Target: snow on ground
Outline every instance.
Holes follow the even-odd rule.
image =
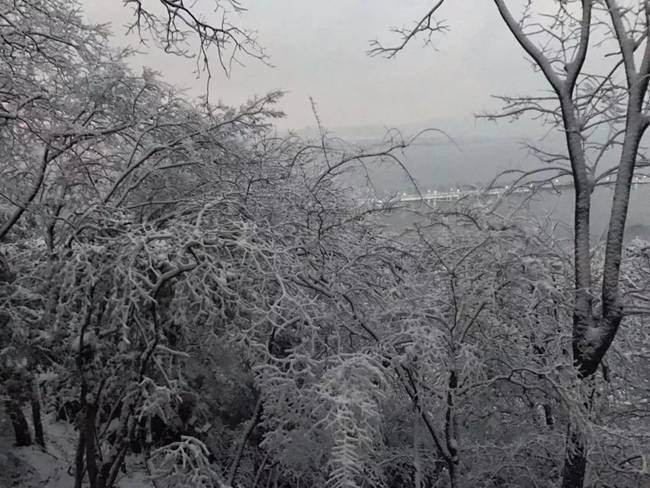
[[[74,487],[73,464],[77,433],[72,426],[64,422],[55,421],[52,417],[44,417],[43,422],[46,435],[46,451],[37,446],[21,447],[14,447],[13,427],[0,406],[0,488],[70,488]],[[119,488],[153,488],[153,484],[148,479],[142,467],[136,464],[131,463],[126,473],[118,482]]]

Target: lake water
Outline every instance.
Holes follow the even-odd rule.
[[[573,203],[574,195],[572,190],[567,189],[557,192],[546,190],[540,191],[531,198],[531,194],[516,194],[509,196],[499,208],[498,213],[502,215],[508,215],[516,208],[520,214],[529,216],[545,224],[545,227],[555,227],[557,237],[562,238],[568,237],[572,234],[573,222]],[[633,185],[628,218],[626,224],[626,241],[637,237],[650,241],[650,184]],[[605,238],[609,218],[613,188],[599,187],[592,196],[591,231],[593,241],[597,242]],[[395,230],[403,229],[416,220],[412,212],[398,211],[386,217],[387,224]],[[457,202],[437,202],[436,207],[444,210],[454,206]],[[420,203],[409,204],[414,208],[424,208]],[[523,200],[527,199],[525,206],[521,207]]]
[[[418,143],[406,148],[403,155],[404,165],[423,193],[431,189],[447,191],[452,187],[475,185],[484,186],[503,170],[512,169],[527,170],[540,167],[540,163],[521,147],[521,141],[514,138],[492,138],[477,140],[464,140],[455,145],[446,140]],[[546,220],[565,228],[564,237],[571,232],[573,225],[573,192],[569,188],[558,193],[551,191],[541,191],[536,194],[525,211],[537,220]],[[650,184],[638,184],[633,187],[626,229],[626,239],[637,237],[650,239]],[[414,193],[414,189],[402,168],[392,164],[369,167],[369,174],[379,195],[393,195],[401,192]],[[603,238],[607,228],[613,192],[613,187],[599,187],[592,196],[592,240],[597,241]],[[402,228],[410,217],[405,214],[389,216],[390,223]],[[513,195],[508,198],[507,206],[516,207],[527,195]],[[550,147],[562,151],[562,140],[550,141]],[[453,205],[448,202],[437,205]]]
[[[558,194],[549,191],[541,193],[531,204],[530,210],[535,217],[540,219],[548,215],[550,221],[564,225],[569,229],[573,229],[573,216],[574,192],[570,190],[565,190]],[[650,239],[650,185],[646,184],[633,185],[628,216],[626,224],[626,240],[638,237],[645,239]],[[606,233],[609,221],[613,194],[613,187],[599,187],[592,196],[591,224],[592,240],[597,241],[602,240],[606,237]]]

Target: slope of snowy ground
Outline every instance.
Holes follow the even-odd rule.
[[[38,446],[20,447],[15,447],[12,427],[2,408],[0,408],[0,488],[72,488],[74,484],[73,467],[76,432],[72,426],[66,423],[54,421],[51,417],[44,418],[44,426],[46,434],[46,447],[45,451]],[[154,488],[152,482],[148,480],[143,466],[135,462],[131,462],[126,472],[118,482],[119,488]]]

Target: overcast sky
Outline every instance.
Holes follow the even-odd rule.
[[[410,25],[425,12],[432,0],[366,0],[251,0],[244,3],[249,10],[235,21],[244,26],[256,29],[274,67],[246,59],[246,67],[235,67],[230,79],[216,72],[210,93],[227,104],[238,104],[255,94],[259,95],[275,89],[288,91],[282,105],[287,117],[280,127],[298,129],[315,124],[308,97],[314,97],[322,121],[328,128],[367,125],[391,127],[409,124],[434,124],[443,129],[465,124],[474,128],[473,114],[495,106],[490,94],[524,93],[543,85],[502,23],[492,2],[464,1],[447,3],[440,17],[448,20],[452,31],[436,38],[434,49],[417,40],[395,59],[367,56],[369,41],[376,38],[389,42],[392,38],[389,27]],[[194,63],[153,49],[134,60],[134,64],[144,64],[162,72],[167,81],[189,88],[197,95],[205,86],[205,80],[196,80]],[[82,0],[88,17],[92,22],[112,22],[115,45],[137,45],[137,39],[123,36],[131,11],[118,0]]]

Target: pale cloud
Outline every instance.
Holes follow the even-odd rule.
[[[416,41],[395,59],[371,58],[366,53],[371,39],[391,40],[390,26],[409,25],[427,9],[430,1],[362,0],[330,0],[326,2],[309,0],[260,0],[246,3],[249,10],[239,20],[242,25],[256,29],[274,67],[267,66],[254,60],[245,60],[246,67],[235,67],[230,79],[215,70],[211,86],[212,97],[229,104],[238,104],[250,97],[280,88],[288,92],[281,105],[288,115],[281,127],[298,128],[314,124],[308,97],[315,98],[322,121],[330,127],[363,125],[390,126],[453,119],[473,124],[473,114],[495,106],[491,94],[521,92],[523,86],[535,90],[543,85],[538,74],[533,73],[520,50],[502,24],[492,2],[449,2],[441,15],[451,26],[451,32],[435,38],[435,49]],[[194,62],[164,54],[159,50],[151,49],[134,59],[134,65],[147,65],[161,72],[167,80],[199,95],[205,87],[205,78],[196,79]],[[137,44],[137,37],[124,38],[124,24],[129,21],[130,11],[117,0],[84,0],[83,5],[91,21],[112,23],[116,44]]]

